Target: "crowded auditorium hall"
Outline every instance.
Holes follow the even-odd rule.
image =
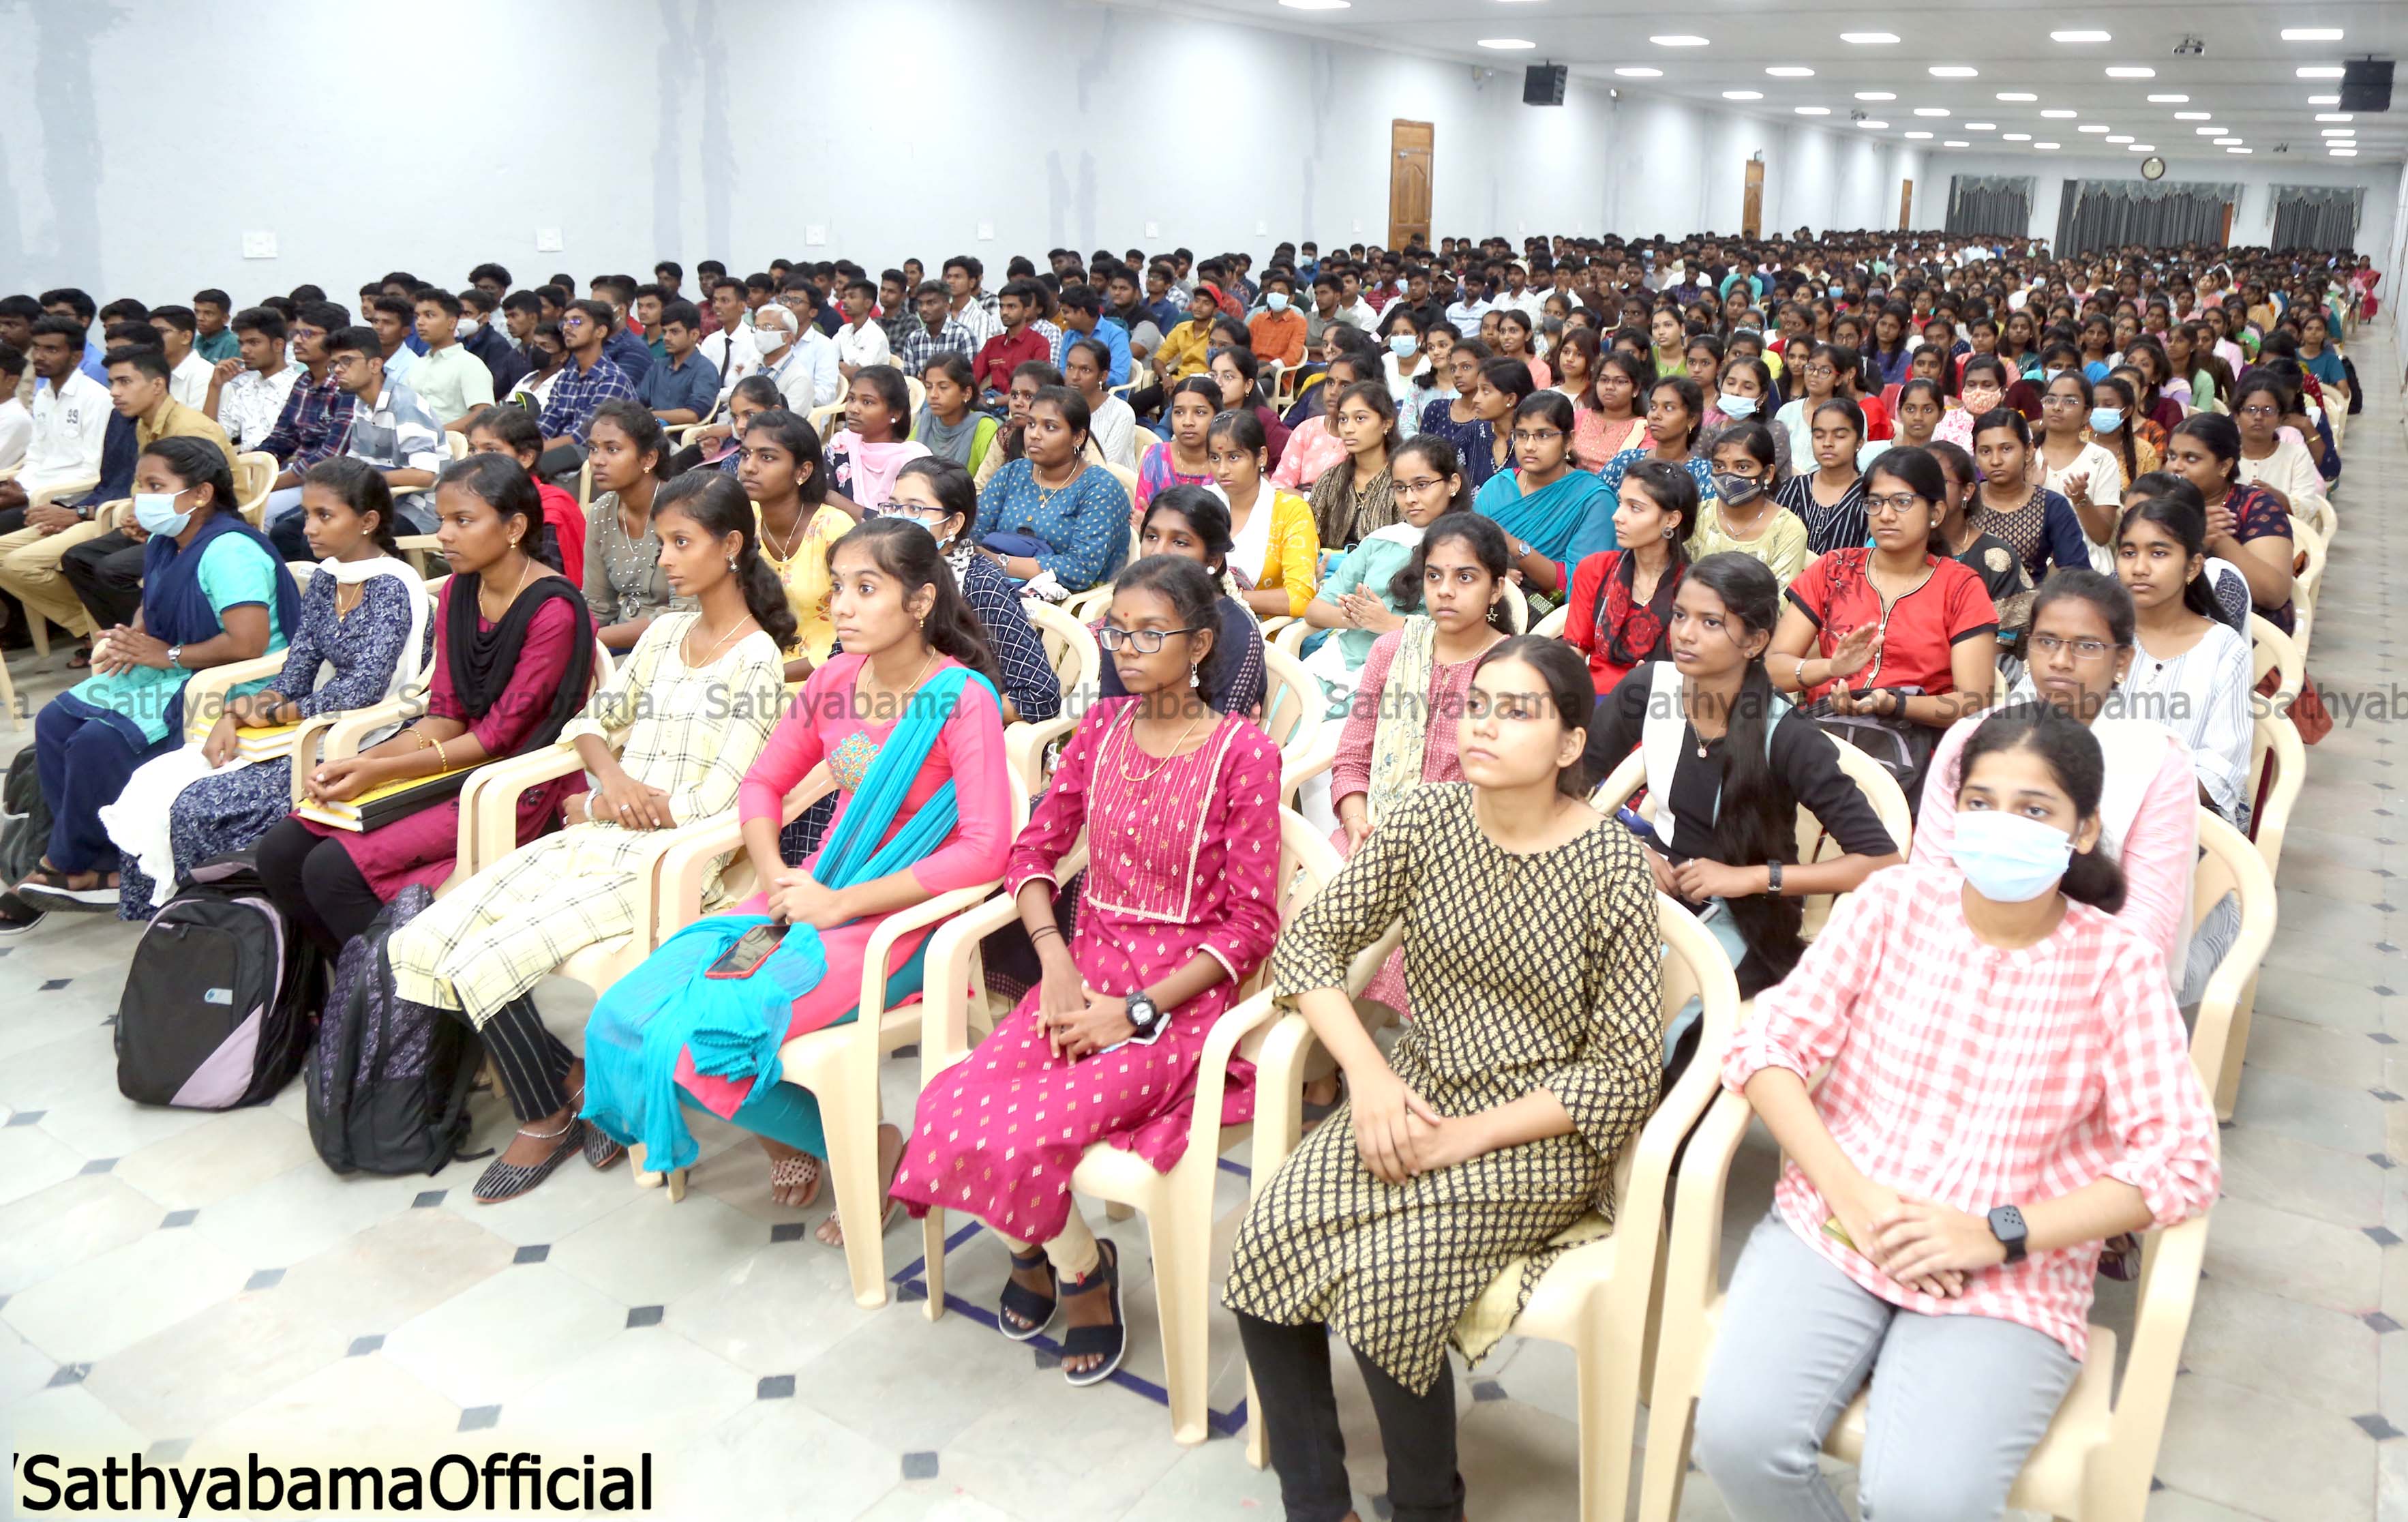
[[[0,281],[0,1420],[23,1515],[794,1517],[821,1522],[2372,1522],[2408,1516],[2408,836],[2388,501],[2402,507],[2408,131],[2388,112],[2408,7],[2373,0],[2007,9],[1556,0],[915,0],[882,20],[911,71],[800,68],[844,17],[752,0],[422,7],[443,65],[370,120],[334,56],[395,57],[368,11],[39,1],[0,10],[0,50],[24,64]],[[232,80],[275,59],[277,110],[162,114],[158,69]],[[997,119],[989,66],[1042,40],[1058,87]],[[1166,69],[1214,81],[1163,117]]]

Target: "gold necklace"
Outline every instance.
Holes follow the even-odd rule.
[[[709,664],[730,640],[745,630],[753,621],[749,612],[707,650],[705,655],[698,659],[687,657],[685,663],[689,668],[698,669]],[[698,614],[695,623],[689,631],[687,638],[691,639],[694,633],[701,627]]]
[[[1124,781],[1134,783],[1149,782],[1162,774],[1174,760],[1178,759],[1185,743],[1203,718],[1213,711],[1207,706],[1189,724],[1174,742],[1168,755],[1159,758],[1153,769],[1140,775],[1128,771],[1128,758],[1125,754],[1121,758],[1119,769]],[[1133,718],[1129,732],[1130,748],[1143,754],[1138,744],[1136,722]]]
[[[775,546],[771,553],[771,558],[782,563],[792,560],[795,549],[807,530],[810,520],[798,499],[795,523],[791,535],[782,544],[771,536],[766,510],[759,519],[760,535],[766,545]]]
[[[874,668],[865,660],[863,669],[879,691],[896,702],[898,707],[902,706],[911,694],[915,692],[938,657],[939,652],[932,646],[923,666],[908,686],[898,691],[888,689],[879,682]]]
[[[504,617],[532,579],[533,568],[537,563],[532,555],[528,555],[520,581],[505,603]],[[484,612],[483,594],[485,590],[480,579],[479,593],[480,612]],[[496,623],[500,621],[498,616],[487,614],[486,618],[488,623]]]

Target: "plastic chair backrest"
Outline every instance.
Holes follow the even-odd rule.
[[[238,511],[252,527],[260,527],[265,503],[280,467],[274,456],[263,452],[246,452],[237,455],[234,463]]]
[[[1538,636],[1560,639],[1564,638],[1569,617],[1569,604],[1558,607],[1542,618],[1537,625],[1528,632]]]
[[[1101,653],[1093,632],[1070,613],[1058,607],[1030,599],[1023,602],[1023,608],[1040,638],[1067,701],[1082,691],[1093,690],[1099,682]]]
[[[1508,606],[1510,625],[1516,635],[1527,632],[1529,627],[1528,602],[1519,585],[1509,580],[1502,584],[1504,598]]]
[[[1667,1030],[1692,998],[1701,1002],[1699,1052],[1707,1053],[1722,1051],[1738,1026],[1740,1004],[1735,974],[1719,942],[1692,913],[1660,891],[1655,894],[1665,954],[1661,969],[1659,1019]],[[1621,1148],[1613,1170],[1615,1199],[1627,1199],[1640,1149],[1634,1140]]]
[[[1295,811],[1283,808],[1280,811],[1281,847],[1276,875],[1278,918],[1283,926],[1290,924],[1297,911],[1335,877],[1344,864],[1323,834]],[[1240,999],[1251,996],[1268,984],[1270,963],[1268,958],[1239,989]]]
[[[1137,471],[1129,467],[1107,462],[1102,467],[1113,475],[1129,495],[1133,505],[1140,484],[1140,479]]]
[[[2226,1070],[2243,1058],[2249,1022],[2242,1009],[2274,930],[2277,908],[2273,871],[2258,848],[2211,809],[2200,807],[2198,817],[2200,854],[2191,888],[2195,932],[2229,894],[2238,897],[2241,912],[2240,929],[2208,983],[2194,1028],[2191,1051],[2195,1066],[2211,1092],[2227,1097],[2236,1078]]]
[[[590,460],[580,466],[576,495],[580,509],[590,509],[593,501],[593,468]]]
[[[806,417],[824,447],[833,436],[828,424],[831,419],[841,419],[848,402],[843,399],[812,409]]]
[[[2297,640],[2261,615],[2253,612],[2248,616],[2251,639],[2253,683],[2262,682],[2269,669],[2281,672],[2276,692],[2268,696],[2278,711],[2286,710],[2288,703],[2300,694],[2304,682],[2304,655]]]
[[[926,390],[924,382],[917,376],[905,376],[911,415],[915,419],[925,405]]]
[[[1280,747],[1284,755],[1298,755],[1312,741],[1323,720],[1324,702],[1321,685],[1296,657],[1274,643],[1265,642],[1266,688],[1261,727]]]
[[[456,461],[466,459],[469,453],[469,443],[466,434],[454,431],[447,431],[443,436],[452,460]]]
[[[2321,583],[2328,562],[2328,547],[2323,536],[2312,531],[2303,536],[2294,536],[2296,551],[2305,556],[2305,566],[2297,570],[2294,579],[2294,599],[2304,612],[2311,613],[2320,593]]]
[[[2304,779],[2304,747],[2293,721],[2284,714],[2261,711],[2253,723],[2252,766],[2247,778],[2258,789],[2249,834],[2269,872],[2278,872],[2288,820],[2300,797]]]

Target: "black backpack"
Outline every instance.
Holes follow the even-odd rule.
[[[52,815],[40,789],[35,745],[27,744],[10,760],[0,791],[0,886],[22,883],[36,869],[48,846],[52,826]],[[32,907],[11,894],[0,890],[0,899],[12,909],[30,911]]]
[[[247,854],[236,854],[196,867],[193,879],[147,925],[134,951],[113,1035],[121,1093],[136,1102],[208,1110],[224,1110],[261,1103],[275,1096],[299,1067],[309,1037],[310,1011],[320,975],[317,954],[272,901]]]
[[[391,935],[432,903],[431,891],[413,884],[382,910],[367,929],[346,944],[337,964],[334,986],[305,1064],[308,1125],[320,1156],[338,1174],[359,1170],[388,1175],[437,1172],[453,1159],[469,1127],[467,1098],[480,1069],[481,1049],[467,1024],[441,1011],[401,999],[394,992],[388,948]]]

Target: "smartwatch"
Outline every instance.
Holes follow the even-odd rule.
[[[1167,1013],[1141,989],[1125,996],[1126,1015],[1135,1030],[1131,1040],[1149,1044],[1157,1039],[1167,1025]]]
[[[2005,1264],[2013,1264],[2024,1259],[2027,1254],[2028,1233],[2027,1225],[2018,1209],[2012,1205],[2000,1205],[1987,1212],[1987,1223],[1994,1235],[2005,1248]]]
[[[1768,864],[1769,881],[1765,895],[1769,897],[1778,897],[1782,894],[1784,871],[1784,863],[1775,858]]]

